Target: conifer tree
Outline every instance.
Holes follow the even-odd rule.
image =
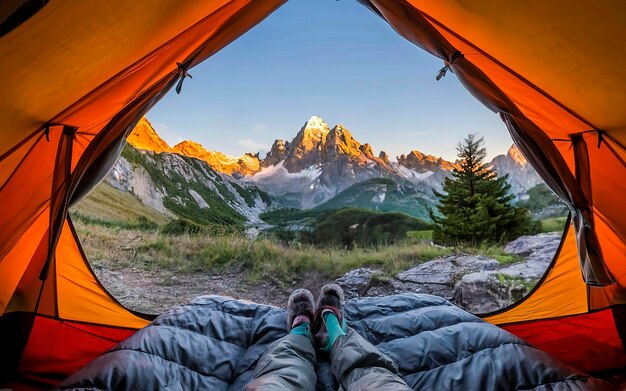
[[[463,244],[473,246],[505,242],[538,230],[538,224],[533,222],[527,210],[513,206],[511,202],[514,197],[509,192],[510,186],[507,182],[508,175],[499,177],[485,165],[486,150],[483,146],[484,140],[471,133],[457,147],[457,155],[460,159],[460,168],[454,169],[450,177],[445,179],[442,193],[434,191],[439,200],[439,216],[431,210],[429,215],[434,222],[433,240],[437,243],[451,245]]]

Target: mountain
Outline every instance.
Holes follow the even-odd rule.
[[[145,117],[142,117],[133,130],[127,138],[127,142],[137,149],[152,151],[159,153],[164,152],[173,152],[171,147],[157,134],[152,125]]]
[[[431,155],[427,155],[417,150],[413,150],[407,155],[402,155],[397,158],[398,164],[418,173],[434,172],[440,170],[451,171],[455,168],[459,168],[458,164],[447,161],[440,157],[436,157]]]
[[[253,185],[239,182],[236,177],[258,170],[260,161],[257,156],[247,154],[239,158],[234,158],[219,152],[208,151],[199,144],[187,141],[179,144],[172,148],[158,135],[148,120],[143,117],[127,138],[128,144],[103,182],[78,211],[81,215],[98,219],[123,221],[139,216],[160,224],[171,219],[182,218],[201,224],[223,225],[240,228],[250,225],[266,225],[258,216],[270,207],[272,201],[270,196]],[[96,206],[105,203],[108,207]]]
[[[243,180],[253,184],[282,200],[285,206],[300,208],[313,208],[330,200],[341,192],[356,184],[375,178],[389,178],[405,189],[413,184],[413,192],[426,195],[426,199],[432,199],[432,190],[442,191],[443,181],[454,169],[459,167],[458,162],[453,162],[415,150],[397,157],[397,162],[390,162],[386,153],[382,150],[377,157],[369,144],[358,142],[346,128],[339,124],[331,128],[319,116],[312,116],[291,141],[276,140],[267,156],[260,162],[260,170],[256,172],[251,171]],[[508,174],[512,193],[517,197],[541,181],[538,176],[519,152],[516,147],[512,147],[507,154],[498,156],[488,165],[501,175]],[[342,204],[336,199],[335,204]]]
[[[322,159],[321,152],[326,140],[326,136],[330,133],[328,126],[322,119],[316,116],[312,116],[304,125],[291,142],[286,148],[286,155],[284,159],[283,165],[290,173],[296,173],[313,165],[318,165],[322,163]]]
[[[210,151],[206,149],[199,143],[187,140],[179,143],[172,148],[157,134],[152,125],[144,116],[137,124],[131,133],[127,138],[127,142],[135,148],[141,150],[152,151],[158,153],[164,152],[177,154],[205,161],[209,166],[218,172],[239,178],[259,171],[261,162],[259,158],[258,154],[247,153],[239,157],[235,157],[216,151]]]
[[[436,201],[430,189],[419,188],[407,181],[399,181],[389,178],[374,178],[357,183],[340,192],[329,200],[316,207],[315,210],[325,210],[338,209],[346,207],[353,207],[385,212],[402,212],[429,222],[428,208],[433,206]]]
[[[519,198],[524,198],[524,194],[530,189],[539,184],[544,182],[528,162],[515,145],[511,145],[506,155],[498,155],[489,163],[489,167],[500,175],[509,174],[508,181],[511,186],[511,192]]]
[[[260,161],[258,155],[247,153],[239,157],[234,157],[220,152],[207,150],[199,143],[191,141],[184,141],[173,147],[173,152],[189,157],[200,159],[207,163],[210,167],[219,172],[230,175],[236,178],[239,178],[259,171],[260,165]]]
[[[108,184],[121,191],[132,194],[145,205],[169,218],[182,218],[202,224],[224,225],[242,229],[246,225],[264,225],[258,216],[271,206],[271,198],[264,192],[253,186],[242,184],[230,176],[213,170],[207,163],[201,160],[174,153],[139,150],[127,144],[116,163],[105,179]]]
[[[322,203],[348,187],[363,180],[380,177],[387,177],[395,173],[384,153],[379,157],[374,156],[371,146],[359,143],[343,125],[336,125],[331,129],[320,117],[312,116],[303,126],[291,142],[276,140],[267,156],[261,163],[261,170],[243,179],[253,183],[263,190],[283,199],[287,206],[302,208],[311,208]]]
[[[424,219],[427,209],[437,203],[432,190],[441,191],[444,180],[458,166],[458,162],[453,162],[415,150],[397,157],[397,161],[391,161],[383,150],[376,156],[371,146],[356,140],[348,129],[339,123],[331,128],[319,116],[312,116],[301,128],[291,141],[277,139],[263,160],[251,153],[236,157],[208,150],[198,143],[191,141],[184,141],[171,148],[160,138],[146,119],[142,119],[128,138],[129,143],[137,149],[153,153],[140,152],[144,162],[142,167],[151,173],[152,195],[144,197],[146,202],[164,213],[174,210],[180,215],[184,208],[173,206],[177,202],[185,206],[194,201],[199,205],[211,197],[190,186],[204,186],[204,190],[217,192],[217,197],[246,221],[254,223],[259,222],[257,211],[267,207],[270,202],[264,202],[263,206],[248,202],[233,201],[228,194],[268,193],[273,197],[274,205],[304,209],[318,208],[323,209],[353,206],[382,211],[402,211]],[[513,193],[519,199],[524,199],[526,191],[542,181],[514,146],[504,155],[497,156],[488,165],[500,174],[508,174]],[[165,171],[170,178],[185,178],[173,187],[157,181],[157,168]],[[134,189],[136,184],[118,185],[116,187],[143,194]],[[166,193],[177,195],[169,200],[169,208],[165,207]],[[184,196],[178,193],[186,186],[191,188]],[[227,183],[227,191],[216,183]],[[155,186],[164,194],[158,195]],[[200,211],[199,217],[208,211]],[[142,175],[136,174],[141,182]],[[201,168],[199,162],[205,163]]]

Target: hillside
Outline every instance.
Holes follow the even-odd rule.
[[[277,238],[286,242],[306,243],[323,247],[336,247],[351,248],[355,246],[375,246],[386,245],[406,240],[410,231],[424,231],[432,228],[430,223],[404,213],[392,212],[380,212],[367,209],[350,207],[344,207],[340,209],[318,210],[279,209],[269,211],[260,215],[262,219],[273,226],[269,231]]]
[[[142,222],[159,225],[167,223],[171,218],[145,205],[141,200],[131,193],[119,190],[114,187],[109,183],[105,181],[100,184],[88,195],[71,208],[72,216],[85,220],[126,224],[135,224]]]
[[[217,172],[203,161],[172,153],[136,150],[132,145],[127,145],[105,180],[86,197],[73,207],[72,212],[84,218],[127,224],[146,222],[159,225],[175,219],[184,219],[198,224],[240,230],[250,225],[266,225],[258,216],[272,204],[271,198],[256,187],[239,183],[231,177]]]
[[[401,212],[424,220],[429,221],[428,210],[435,202],[432,192],[429,188],[420,188],[406,181],[401,182],[388,178],[376,178],[360,182],[344,190],[329,200],[315,208],[315,210],[323,210],[338,209],[346,207],[352,207],[368,209],[383,212]]]
[[[267,194],[251,186],[244,187],[231,178],[215,171],[203,161],[176,154],[163,153],[158,154],[147,151],[139,151],[127,145],[120,159],[109,176],[110,183],[115,187],[133,192],[146,204],[165,214],[172,214],[198,223],[223,225],[239,228],[250,222],[260,222],[258,215],[272,203]]]

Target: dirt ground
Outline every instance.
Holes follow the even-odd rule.
[[[97,277],[107,290],[126,307],[138,311],[151,314],[159,314],[170,308],[190,301],[196,297],[203,295],[221,295],[281,307],[285,307],[292,290],[298,288],[306,288],[316,294],[323,285],[328,282],[316,276],[308,276],[300,281],[291,283],[288,288],[280,288],[268,282],[256,284],[247,284],[239,271],[232,271],[218,275],[202,274],[204,273],[176,275],[168,271],[147,271],[139,268],[113,269],[101,262],[92,265]]]

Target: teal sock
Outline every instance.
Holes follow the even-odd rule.
[[[303,335],[308,337],[311,338],[311,336],[308,322],[305,322],[291,329],[290,334]]]
[[[345,326],[342,328],[335,314],[331,312],[325,312],[323,316],[325,327],[328,334],[328,338],[323,347],[319,350],[326,352],[331,350],[336,340],[341,336],[346,335],[345,331]]]

